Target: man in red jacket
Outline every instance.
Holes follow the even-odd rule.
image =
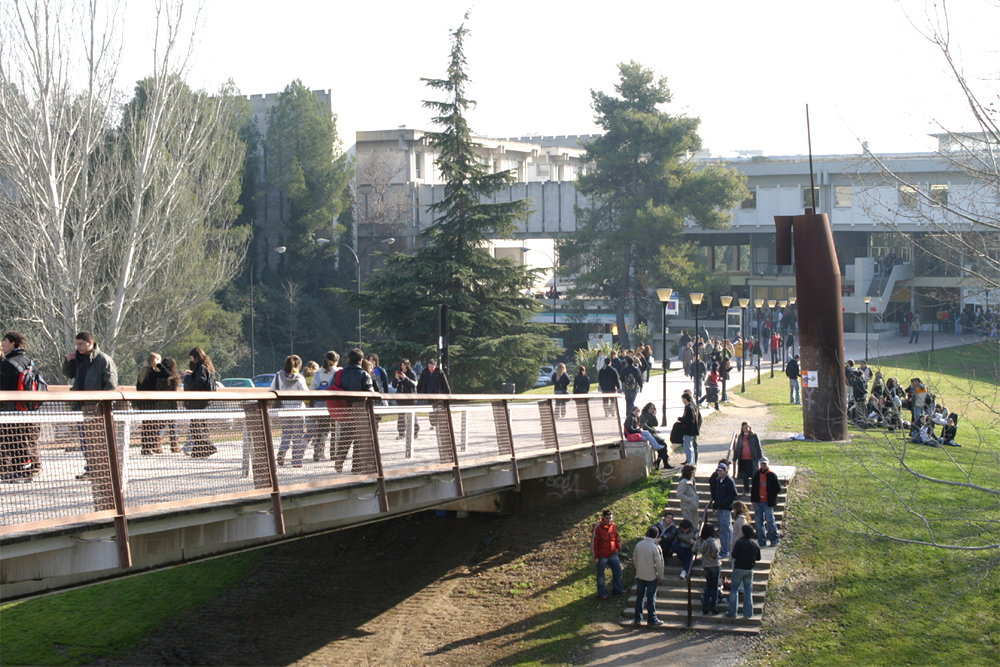
[[[613,577],[612,588],[612,595],[620,596],[625,594],[622,584],[622,572],[618,554],[621,550],[621,543],[617,529],[613,522],[613,513],[609,508],[602,512],[602,519],[595,527],[593,532],[592,549],[597,571],[596,575],[598,595],[601,600],[607,600],[605,581],[606,568],[610,565]]]

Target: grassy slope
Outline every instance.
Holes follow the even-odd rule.
[[[171,619],[179,618],[237,583],[251,571],[260,557],[260,552],[253,552],[215,559],[13,604],[0,608],[0,661],[4,665],[67,665],[90,664],[94,659],[116,657]],[[59,643],[52,642],[51,637],[59,637]]]
[[[1000,571],[984,577],[975,556],[861,535],[864,529],[837,504],[843,502],[876,528],[893,529],[911,539],[927,539],[927,531],[887,490],[861,471],[861,462],[892,480],[891,455],[898,452],[903,438],[852,428],[851,444],[766,441],[767,455],[781,463],[799,466],[804,473],[793,487],[788,530],[768,598],[770,622],[752,662],[763,665],[997,665],[1000,661]],[[959,449],[912,447],[906,458],[921,473],[965,481],[948,456],[967,470],[970,481],[997,489],[998,436],[995,429],[997,416],[987,405],[997,404],[997,346],[982,345],[888,359],[881,367],[888,377],[896,374],[906,385],[910,377],[920,376],[950,409],[960,413]],[[974,534],[977,526],[958,519],[967,511],[980,523],[1000,520],[996,497],[938,485],[914,484],[904,475],[898,485],[904,499],[921,505],[936,520],[940,538]],[[787,381],[781,376],[748,387],[747,397],[770,403],[775,431],[801,432],[801,411],[788,404]],[[982,559],[998,555],[978,553]]]

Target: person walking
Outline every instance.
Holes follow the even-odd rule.
[[[763,456],[759,438],[747,422],[742,422],[740,435],[737,437],[736,450],[737,476],[743,482],[743,494],[750,496],[752,478],[759,465],[760,460]]]
[[[604,367],[599,370],[598,377],[599,390],[603,394],[617,394],[621,388],[621,380],[619,375],[613,366],[611,358],[605,358]],[[615,416],[617,410],[617,397],[605,397],[603,401],[605,417]]]
[[[141,392],[156,391],[159,377],[167,377],[161,366],[162,359],[160,354],[154,352],[149,354],[145,363],[138,369],[136,385],[136,390]],[[140,455],[162,454],[163,452],[160,441],[160,432],[164,422],[157,420],[141,420],[139,428],[139,433],[141,446]],[[149,411],[156,408],[155,401],[135,401],[131,404],[135,410]]]
[[[336,446],[337,424],[328,413],[312,419],[312,429],[311,444],[313,451],[313,460],[317,462],[325,459],[328,440],[331,459]],[[329,391],[334,384],[336,373],[339,369],[339,354],[335,351],[329,351],[325,354],[321,368],[315,372],[310,387],[310,391]],[[313,402],[312,407],[325,407],[325,401],[318,400]]]
[[[0,479],[9,484],[29,483],[41,472],[40,449],[41,424],[32,422],[19,422],[0,426]],[[23,379],[34,368],[34,362],[26,352],[26,337],[17,331],[7,331],[0,341],[0,391],[33,391],[32,387],[24,386]],[[16,401],[0,404],[1,411],[23,412],[37,410],[38,402]]]
[[[75,338],[76,350],[68,352],[62,365],[63,375],[71,382],[70,391],[114,391],[118,382],[117,368],[112,359],[100,350],[91,332],[81,331]],[[76,476],[77,480],[93,480],[100,477],[110,486],[110,466],[106,453],[101,451],[104,445],[104,439],[97,434],[103,433],[103,420],[101,404],[95,403],[78,404],[85,414],[85,422],[93,420],[100,421],[102,429],[81,427],[82,447],[85,462],[83,473]]]
[[[697,456],[694,449],[694,439],[700,434],[699,421],[693,397],[685,392],[682,396],[682,401],[684,406],[681,420],[685,458],[685,464],[697,464]]]
[[[754,502],[755,512],[755,521],[758,531],[758,542],[760,546],[765,546],[765,527],[770,546],[778,546],[779,540],[773,509],[777,502],[780,491],[780,483],[776,474],[769,469],[769,462],[767,457],[761,457],[759,465],[759,470],[754,476],[752,486],[751,496]]]
[[[559,363],[553,373],[551,379],[552,381],[554,394],[559,395],[565,395],[569,393],[569,387],[571,383],[565,363]],[[567,405],[568,401],[564,399],[555,400],[555,417],[559,418],[567,416]]]
[[[215,370],[211,358],[199,347],[195,347],[189,353],[189,368],[183,375],[184,392],[202,392],[215,391]],[[217,452],[217,447],[211,442],[207,420],[200,420],[192,419],[189,426],[191,447],[189,453],[192,458],[207,458]],[[208,401],[186,401],[185,408],[193,410],[202,410],[208,407]]]
[[[415,394],[417,390],[417,377],[408,359],[403,359],[396,370],[391,384],[396,390],[397,395],[404,394]],[[414,438],[418,437],[419,431],[419,424],[416,420],[414,412],[400,412],[397,422],[397,439],[405,439],[407,426],[412,423],[414,432]],[[405,408],[411,408],[415,406],[415,402],[405,401],[399,401],[399,406]]]
[[[308,437],[306,431],[305,417],[299,415],[285,414],[277,419],[282,429],[282,436],[276,458],[276,463],[283,467],[287,451],[291,448],[292,454],[291,466],[295,468],[301,468]],[[269,389],[283,391],[308,391],[304,376],[300,372],[302,365],[302,360],[297,354],[286,357],[283,369],[276,374]],[[299,400],[284,400],[280,402],[282,411],[298,410],[304,407],[303,402]]]
[[[643,378],[641,373],[635,365],[635,359],[629,355],[626,359],[624,369],[621,373],[621,386],[626,402],[626,413],[631,414],[634,407],[636,398],[643,386]]]
[[[916,314],[910,324],[910,329],[909,344],[918,344],[921,324],[920,316]]]
[[[374,443],[371,432],[371,424],[368,417],[365,399],[347,399],[347,417],[343,425],[343,437],[338,439],[336,449],[333,455],[336,473],[342,472],[348,455],[354,449],[351,467],[351,472],[363,475],[375,474],[376,470]],[[346,392],[374,392],[374,385],[371,374],[362,369],[361,363],[364,359],[364,352],[359,348],[354,348],[348,354],[348,364],[339,371],[340,386]]]
[[[801,404],[800,381],[801,376],[799,362],[800,355],[796,355],[786,364],[785,373],[789,380],[790,394],[790,404]]]
[[[612,571],[612,595],[621,596],[625,594],[622,582],[622,573],[619,555],[622,547],[617,528],[613,522],[613,512],[609,509],[605,509],[599,522],[592,531],[592,550],[596,571],[597,594],[600,600],[608,600],[605,577],[606,571],[609,565]]]
[[[739,598],[741,591],[743,596],[743,617],[748,620],[753,617],[753,602],[752,598],[753,576],[753,569],[755,565],[761,558],[759,546],[753,543],[753,528],[745,524],[742,528],[742,538],[738,540],[732,551],[733,565],[729,603],[729,609],[725,616],[732,619],[736,617],[739,606]]]
[[[662,581],[664,570],[664,565],[662,553],[656,541],[659,535],[659,528],[652,526],[647,529],[645,537],[634,547],[633,558],[636,570],[636,585],[637,589],[634,613],[634,625],[641,625],[643,601],[645,600],[647,625],[651,627],[663,626],[663,622],[656,617],[656,593],[658,584]]]

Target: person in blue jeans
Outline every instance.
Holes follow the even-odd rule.
[[[592,548],[596,570],[596,580],[598,596],[600,600],[607,600],[605,574],[607,567],[611,567],[613,580],[612,585],[612,594],[618,596],[624,595],[621,566],[618,554],[621,550],[621,543],[616,527],[613,522],[613,513],[609,508],[603,511],[601,520],[595,527],[593,533]]]
[[[743,537],[736,544],[732,551],[733,565],[729,603],[729,610],[725,615],[729,618],[735,618],[737,614],[739,596],[742,590],[743,600],[743,618],[750,620],[753,616],[753,605],[752,594],[754,565],[761,559],[760,548],[753,541],[753,528],[744,524],[742,528]]]
[[[761,457],[759,464],[759,469],[752,478],[751,498],[754,503],[755,523],[758,530],[758,542],[759,546],[765,546],[765,531],[771,546],[778,546],[779,538],[774,517],[774,511],[781,488],[777,475],[769,469],[769,462],[767,457]]]
[[[660,532],[658,526],[652,526],[647,529],[645,538],[636,545],[633,554],[633,559],[636,570],[636,585],[637,589],[634,613],[634,624],[639,626],[642,622],[642,609],[644,599],[647,613],[647,624],[654,627],[663,625],[663,621],[657,619],[655,603],[656,594],[658,583],[663,579],[663,559],[660,548],[656,540]]]
[[[729,556],[729,547],[732,540],[732,519],[731,514],[733,503],[739,498],[735,483],[729,474],[728,463],[720,462],[718,466],[716,491],[714,500],[719,524],[719,538],[721,542],[721,547],[719,556],[722,560]]]

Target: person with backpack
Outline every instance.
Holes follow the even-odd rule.
[[[71,382],[70,391],[114,391],[118,383],[118,375],[115,363],[107,354],[101,352],[91,332],[81,331],[75,337],[75,350],[67,352],[62,368],[63,375]],[[88,418],[100,422],[102,426],[98,428],[81,428],[81,444],[85,463],[83,472],[75,478],[81,480],[93,480],[110,478],[110,468],[104,448],[105,444],[103,436],[103,417],[99,411],[99,404],[91,403],[77,403],[74,407],[87,413]]]
[[[199,347],[195,347],[189,353],[189,369],[184,372],[183,383],[185,392],[202,392],[215,391],[215,369],[210,357]],[[189,426],[190,432],[189,440],[191,444],[189,455],[193,458],[208,458],[218,451],[216,446],[211,442],[207,420],[198,420],[192,419]],[[208,407],[208,401],[186,401],[185,408],[191,410],[202,410]]]
[[[636,368],[634,358],[629,355],[626,359],[626,364],[621,374],[621,386],[626,402],[626,414],[632,414],[632,411],[635,406],[635,400],[643,385],[643,380],[641,372]]]
[[[604,394],[615,394],[621,389],[621,380],[619,375],[613,366],[611,358],[605,358],[604,362],[605,366],[598,371],[598,379],[599,391]],[[603,402],[605,417],[614,416],[617,410],[616,404],[618,399],[614,397],[605,397]]]
[[[335,447],[336,439],[336,423],[328,414],[316,418],[313,424],[313,431],[310,443],[313,449],[313,461],[320,461],[325,458],[326,442],[330,442],[331,458]],[[325,391],[330,389],[334,381],[334,377],[339,368],[338,364],[340,356],[336,351],[329,351],[325,354],[322,366],[314,375],[310,387],[310,391]],[[325,407],[325,401],[313,401],[312,407]]]
[[[0,480],[6,483],[29,483],[41,472],[39,441],[42,427],[39,423],[17,423],[0,427]],[[40,384],[44,384],[37,372],[33,361],[25,352],[26,338],[19,332],[7,331],[0,343],[3,354],[0,363],[0,391],[37,391],[41,389]],[[38,403],[16,401],[0,404],[0,410],[18,412],[37,410]]]

